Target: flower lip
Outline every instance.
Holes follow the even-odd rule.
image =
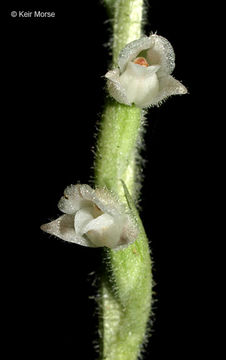
[[[129,62],[125,71],[121,76],[121,83],[127,94],[128,99],[130,103],[136,103],[137,106],[142,106],[143,102],[151,96],[154,97],[158,94],[159,88],[159,82],[156,73],[160,67],[152,66],[148,67],[139,65],[132,62]]]

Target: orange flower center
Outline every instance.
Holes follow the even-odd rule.
[[[136,58],[133,62],[136,64],[147,67],[149,66],[147,60],[143,57],[140,57]]]

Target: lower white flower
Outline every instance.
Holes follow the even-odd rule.
[[[108,80],[108,89],[111,96],[120,103],[128,105],[134,104],[139,107],[144,108],[159,104],[170,95],[184,94],[188,91],[181,83],[170,75],[175,67],[175,57],[173,48],[166,38],[156,35],[150,35],[149,37],[145,36],[126,45],[119,55],[118,62],[118,68],[109,71],[105,76]]]
[[[105,246],[114,249],[119,249],[127,246],[135,240],[138,234],[137,228],[133,219],[126,213],[124,208],[110,192],[104,189],[99,188],[94,190],[87,185],[71,185],[65,189],[64,195],[60,200],[58,206],[61,211],[66,214],[61,216],[57,219],[49,223],[42,225],[41,229],[46,232],[56,236],[64,240],[85,246],[94,247],[101,247]]]

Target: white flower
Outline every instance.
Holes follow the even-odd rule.
[[[170,95],[183,94],[187,93],[187,89],[178,81],[170,75],[175,67],[175,57],[173,48],[166,38],[156,35],[150,35],[149,37],[145,36],[126,45],[119,55],[118,62],[119,67],[108,72],[105,76],[108,80],[107,83],[109,92],[112,97],[120,103],[128,105],[134,104],[139,107],[144,108],[159,104]]]
[[[126,213],[123,207],[115,198],[112,193],[104,189],[99,188],[94,190],[89,185],[71,185],[65,189],[64,195],[60,200],[58,206],[61,211],[66,214],[61,216],[57,219],[41,226],[42,230],[69,242],[76,243],[80,245],[92,247],[101,247],[105,246],[109,248],[116,249],[122,248],[127,246],[135,240],[138,234],[138,231],[133,219]]]

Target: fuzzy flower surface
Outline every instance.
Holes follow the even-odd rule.
[[[118,67],[106,73],[107,83],[108,89],[111,96],[120,103],[128,105],[134,104],[141,108],[149,107],[160,104],[163,100],[172,95],[183,94],[187,93],[185,86],[171,75],[175,67],[175,56],[173,48],[169,42],[164,37],[153,34],[148,37],[145,36],[126,45],[124,49],[120,52],[118,60]]]
[[[66,241],[89,247],[101,247],[105,246],[114,249],[120,249],[129,245],[134,242],[138,234],[138,230],[134,221],[125,211],[123,205],[119,203],[112,193],[105,189],[101,188],[93,189],[87,185],[78,185],[69,185],[65,190],[63,195],[58,204],[58,207],[64,214],[52,222],[42,225],[41,229],[46,232],[56,236]]]

